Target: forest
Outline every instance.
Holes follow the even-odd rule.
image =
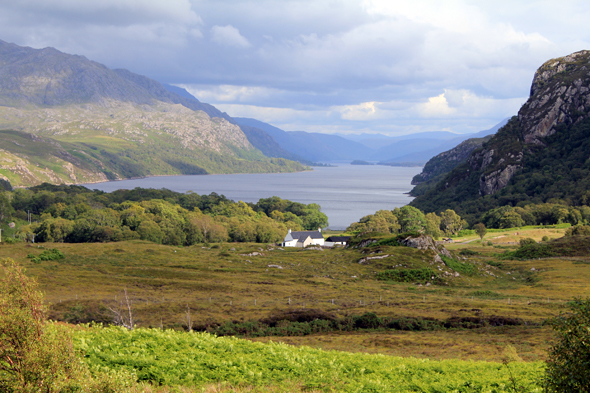
[[[198,243],[219,242],[252,242],[267,243],[281,241],[288,230],[310,230],[328,226],[328,220],[318,204],[307,205],[274,197],[261,199],[256,203],[235,202],[215,193],[200,195],[191,192],[184,194],[164,189],[146,189],[120,190],[110,193],[96,190],[92,191],[82,186],[59,186],[43,184],[29,189],[19,189],[0,193],[0,221],[17,220],[24,224],[14,229],[12,237],[5,237],[5,241],[66,242],[70,243],[119,241],[140,239],[168,245],[186,246]]]

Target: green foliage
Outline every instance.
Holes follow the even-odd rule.
[[[405,207],[399,208],[394,209],[393,213],[397,216],[400,226],[401,226],[400,231],[403,232],[424,232],[426,228],[426,221],[424,213],[418,209],[410,205],[406,205]]]
[[[60,250],[53,248],[55,249],[44,250],[40,255],[36,256],[32,254],[27,255],[27,258],[31,258],[31,262],[38,263],[42,261],[50,261],[57,260],[65,258],[65,256]]]
[[[65,326],[46,321],[46,308],[43,304],[43,296],[37,289],[37,283],[25,275],[23,269],[12,260],[6,260],[1,263],[6,277],[0,281],[0,391],[29,393],[38,392],[110,392],[123,391],[130,386],[127,378],[120,379],[102,375],[95,379],[90,376],[86,367],[72,346],[70,332]]]
[[[383,271],[376,274],[377,279],[385,281],[405,282],[418,283],[423,283],[436,281],[438,277],[437,273],[433,269],[427,268],[423,268],[419,269],[392,269]]]
[[[522,131],[518,120],[515,116],[508,124],[498,131],[497,135],[483,145],[485,149],[502,153],[494,155],[494,161],[485,168],[486,173],[496,170],[496,165],[512,164],[509,161],[523,153],[522,162],[513,162],[523,167],[511,180],[506,187],[494,194],[481,197],[479,193],[479,182],[482,172],[474,170],[466,163],[459,166],[445,176],[431,189],[411,202],[412,205],[426,212],[439,212],[445,209],[453,209],[472,223],[482,220],[482,215],[494,209],[505,209],[500,216],[484,218],[482,222],[489,228],[504,228],[538,224],[553,224],[568,222],[574,225],[588,220],[587,213],[582,212],[587,209],[590,202],[590,163],[587,159],[587,153],[590,149],[590,119],[586,118],[571,123],[558,125],[554,134],[543,139],[545,146],[523,148]],[[550,209],[542,209],[531,217],[515,208],[544,204],[553,205]],[[504,160],[502,164],[498,164],[500,159]]]
[[[475,232],[480,238],[483,242],[483,239],[487,232],[487,230],[486,226],[482,223],[478,223],[474,225],[473,228]]]
[[[160,244],[183,246],[204,242],[251,242],[270,243],[282,240],[288,229],[299,230],[305,228],[310,230],[328,226],[327,217],[316,203],[307,205],[274,197],[260,200],[257,204],[247,204],[241,201],[235,202],[215,193],[201,196],[191,192],[183,194],[164,189],[159,190],[149,189],[120,190],[110,193],[89,190],[80,186],[56,186],[45,183],[27,190],[18,190],[13,193],[11,203],[16,211],[15,215],[27,217],[28,212],[32,212],[33,220],[38,222],[28,227],[36,236],[37,242],[107,242],[140,239]],[[0,193],[0,209],[2,199]]]
[[[476,270],[475,266],[467,262],[460,262],[452,258],[442,255],[441,254],[441,258],[447,266],[456,271],[462,274],[470,275],[475,274]]]
[[[471,256],[478,255],[481,253],[468,249],[462,249],[459,253],[460,255],[465,256]]]
[[[307,347],[296,347],[278,343],[265,344],[228,337],[218,337],[205,333],[193,333],[140,329],[129,331],[119,328],[91,328],[77,332],[76,346],[85,353],[85,359],[92,370],[105,369],[123,369],[136,374],[138,379],[152,384],[170,386],[202,386],[206,384],[223,382],[233,385],[265,386],[272,383],[281,386],[289,381],[297,381],[309,386],[322,386],[326,389],[347,392],[370,391],[391,391],[393,385],[397,392],[431,391],[444,392],[460,391],[479,392],[509,392],[510,373],[498,363],[449,360],[438,361],[320,350]],[[523,363],[514,363],[512,374],[533,392],[540,392],[540,387],[536,383],[536,378],[542,369],[542,363]],[[376,320],[373,316],[366,315],[357,321],[370,323]]]
[[[590,236],[590,226],[586,225],[575,225],[575,226],[568,228],[565,233],[565,236]]]
[[[519,245],[521,247],[523,247],[536,244],[538,243],[533,239],[531,238],[522,238],[521,240],[520,238]]]
[[[590,299],[578,299],[570,303],[570,310],[553,319],[550,323],[554,330],[556,337],[556,341],[551,348],[544,381],[547,392],[590,392],[590,375],[588,371],[590,367],[590,346],[588,342],[590,335],[589,329],[590,323]]]

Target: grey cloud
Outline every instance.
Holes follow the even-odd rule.
[[[586,27],[588,12],[582,0],[556,4],[534,1],[489,3],[483,2],[453,2],[467,16],[475,9],[479,25],[466,33],[460,29],[446,29],[443,24],[398,13],[368,13],[365,5],[370,1],[274,0],[177,0],[173,1],[105,0],[90,2],[75,0],[24,0],[19,2],[0,0],[0,39],[34,47],[52,46],[69,53],[80,54],[114,68],[125,68],[168,83],[193,85],[202,91],[209,90],[205,97],[215,97],[215,85],[230,85],[254,90],[233,100],[219,99],[211,104],[227,105],[234,104],[273,109],[291,108],[310,115],[283,119],[283,124],[298,125],[299,129],[354,130],[417,130],[450,128],[461,131],[494,124],[518,109],[510,99],[526,97],[534,70],[545,60],[583,49],[590,41]],[[333,107],[361,105],[372,101],[386,118],[344,121],[336,112],[329,112]],[[409,109],[445,92],[450,114],[426,119]],[[482,116],[468,112],[461,90],[498,102]]]

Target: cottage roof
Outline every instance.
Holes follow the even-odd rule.
[[[323,239],[321,232],[317,231],[294,231],[290,232],[290,234],[293,239],[304,241],[308,236],[312,239]]]

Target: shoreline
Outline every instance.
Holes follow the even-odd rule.
[[[150,178],[165,177],[190,176],[212,176],[235,175],[242,175],[265,174],[271,175],[274,174],[280,174],[297,173],[310,172],[314,170],[312,169],[308,170],[289,172],[246,172],[226,173],[214,174],[216,173],[196,174],[175,174],[153,175],[148,176],[134,177],[119,179],[103,181],[92,182],[78,183],[61,183],[67,185],[79,185],[84,186],[90,184],[100,184],[133,180],[146,179]],[[20,188],[29,188],[27,187],[17,187]]]

